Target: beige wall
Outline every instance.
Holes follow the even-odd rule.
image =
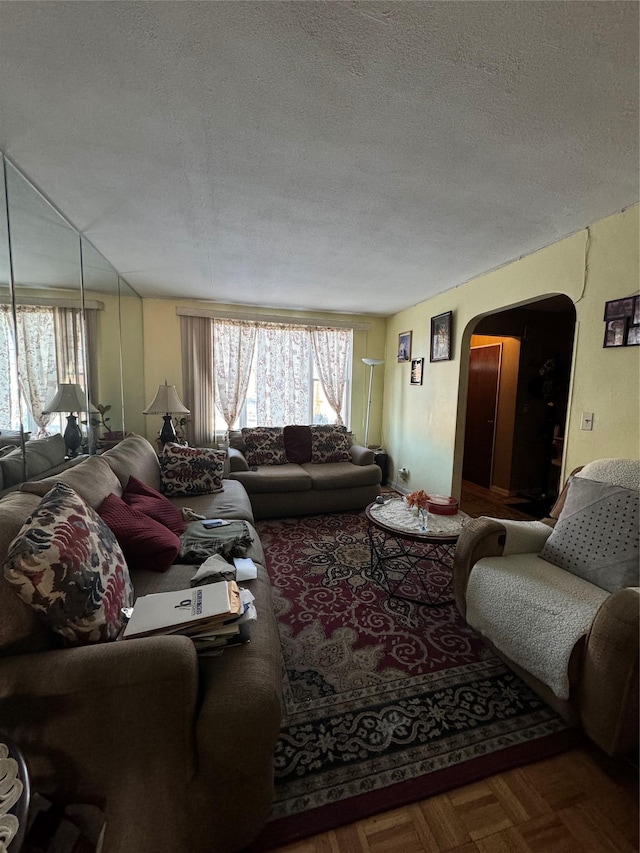
[[[401,465],[409,469],[410,475],[403,487],[459,496],[461,473],[470,335],[479,317],[551,295],[566,294],[575,304],[577,319],[576,336],[562,477],[576,466],[600,457],[637,457],[639,453],[639,347],[603,349],[605,301],[637,293],[639,278],[638,245],[639,209],[637,205],[539,251],[390,317],[387,328],[387,352],[394,353],[400,331],[413,331],[412,357],[425,357],[423,386],[409,385],[409,365],[386,360],[383,413],[383,438],[390,456],[392,481]],[[452,361],[429,363],[430,317],[449,310],[454,312]],[[590,432],[580,431],[581,411],[594,411],[594,429]]]
[[[284,322],[289,316],[305,317],[311,320],[337,320],[370,324],[367,331],[354,331],[353,348],[351,411],[351,426],[356,442],[364,442],[369,376],[369,369],[361,361],[362,357],[384,358],[385,319],[368,315],[344,315],[314,312],[289,312],[257,307],[222,305],[191,300],[143,299],[143,312],[145,399],[148,404],[153,398],[158,386],[166,380],[170,384],[175,384],[178,391],[182,396],[182,376],[180,330],[180,319],[176,312],[178,306],[211,310],[218,309],[228,312],[236,311],[241,315],[248,312],[282,316]],[[380,431],[382,405],[383,369],[379,366],[374,373],[369,443],[381,443]],[[149,415],[145,419],[145,435],[153,441],[162,425],[161,417]]]

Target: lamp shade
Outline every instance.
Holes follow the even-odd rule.
[[[384,364],[384,359],[362,358],[362,361],[367,365],[374,366],[382,364]]]
[[[156,394],[153,400],[143,413],[148,414],[182,413],[189,414],[190,410],[185,407],[181,401],[174,385],[169,386],[166,382],[159,386]]]
[[[87,412],[87,404],[86,395],[78,383],[60,383],[53,398],[45,407],[44,413],[57,412]]]

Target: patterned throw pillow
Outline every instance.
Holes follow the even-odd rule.
[[[311,463],[326,463],[347,461],[351,459],[350,449],[351,445],[351,433],[342,425],[311,425]]]
[[[122,626],[121,608],[133,604],[133,590],[124,556],[112,531],[75,491],[60,482],[45,495],[9,547],[3,574],[21,599],[36,611],[49,626],[73,645],[114,640]]]
[[[161,478],[161,485],[163,493],[168,496],[191,496],[214,493],[223,490],[223,478],[224,464],[226,456],[225,452],[209,448],[193,448],[173,443],[165,444],[163,453],[160,458]]]
[[[281,465],[287,462],[285,451],[283,433],[281,427],[256,427],[242,429],[242,436],[245,449],[244,453],[247,463],[251,467],[263,465]]]
[[[121,498],[126,504],[165,526],[177,536],[181,535],[186,528],[186,524],[179,509],[165,496],[134,476],[130,476]]]
[[[557,522],[540,555],[545,560],[610,592],[626,587],[639,585],[639,492],[580,477],[575,477],[570,481],[565,502]]]

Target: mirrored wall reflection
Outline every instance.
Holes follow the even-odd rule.
[[[69,223],[7,158],[2,157],[0,203],[0,493],[26,478],[52,475],[76,456],[101,451],[119,441],[127,430],[140,430],[137,417],[132,427],[125,425],[125,399],[127,382],[134,390],[128,392],[138,409],[143,395],[142,356],[136,352],[142,341],[142,316],[141,299],[94,246]],[[127,346],[136,355],[135,368],[124,382],[122,364],[124,315],[121,303],[121,292],[125,292],[127,334],[134,338]]]

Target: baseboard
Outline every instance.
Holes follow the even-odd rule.
[[[516,492],[493,485],[490,486],[490,491],[500,495],[504,497],[509,497],[513,496]]]
[[[389,480],[387,483],[388,486],[401,494],[405,495],[409,493],[409,489],[404,481],[397,481]]]

